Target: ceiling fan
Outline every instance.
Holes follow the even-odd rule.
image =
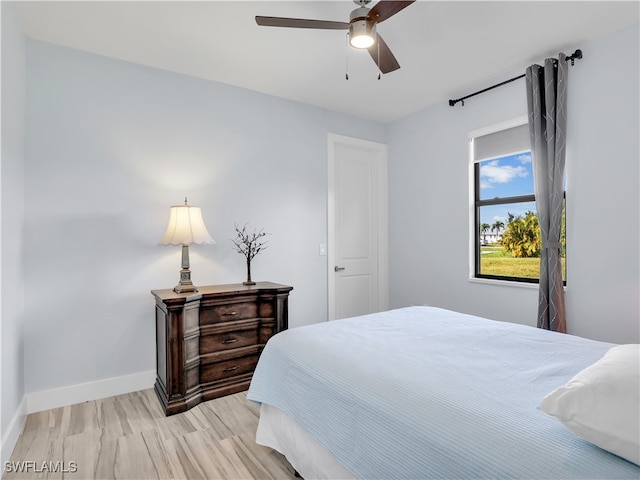
[[[353,0],[359,7],[351,12],[349,22],[262,16],[255,16],[256,23],[261,26],[320,29],[339,30],[348,30],[349,45],[361,49],[367,49],[372,58],[382,73],[387,73],[397,70],[400,66],[393,54],[376,29],[376,25],[386,20],[416,1],[415,0],[407,1],[380,0],[372,9],[366,7],[372,0]]]

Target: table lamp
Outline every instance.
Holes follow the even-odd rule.
[[[189,262],[189,244],[215,244],[204,224],[200,207],[188,205],[186,196],[184,205],[170,206],[170,216],[166,231],[159,243],[160,246],[175,245],[182,245],[182,262],[180,274],[180,280],[174,289],[175,293],[192,292],[197,292],[197,288],[192,284]]]

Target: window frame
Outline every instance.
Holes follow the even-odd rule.
[[[539,277],[536,278],[485,274],[480,273],[481,248],[480,217],[480,208],[484,206],[501,205],[530,202],[535,202],[535,194],[506,197],[497,197],[484,200],[480,199],[480,164],[484,161],[489,161],[490,159],[473,162],[474,180],[474,222],[475,226],[474,257],[474,263],[473,278],[478,279],[486,279],[537,284],[539,284]],[[531,152],[528,149],[527,151],[515,152],[512,154]]]
[[[528,124],[528,115],[523,115],[504,121],[468,132],[469,150],[469,197],[470,201],[469,220],[470,233],[469,238],[469,281],[498,281],[516,286],[539,285],[539,277],[535,278],[484,274],[480,273],[481,244],[480,225],[480,207],[484,206],[535,201],[535,191],[531,194],[509,197],[501,197],[490,199],[480,200],[480,178],[479,171],[481,162],[491,159],[487,158],[479,161],[475,161],[474,142],[475,138],[495,133]],[[524,150],[516,150],[506,153],[500,156],[508,156],[532,151],[528,148]],[[494,158],[502,158],[498,156]]]

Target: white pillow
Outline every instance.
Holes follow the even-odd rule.
[[[543,399],[538,408],[560,420],[568,429],[581,438],[634,463],[640,465],[640,345],[629,344],[613,347],[598,361],[577,374],[565,385],[558,388]]]

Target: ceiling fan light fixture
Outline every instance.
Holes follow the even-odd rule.
[[[349,26],[349,44],[355,48],[362,49],[366,49],[370,47],[375,43],[376,33],[376,24],[367,18],[368,9],[364,8],[354,10]]]
[[[350,23],[349,34],[349,43],[355,48],[366,49],[372,46],[375,42],[375,24],[372,23],[365,20]]]

